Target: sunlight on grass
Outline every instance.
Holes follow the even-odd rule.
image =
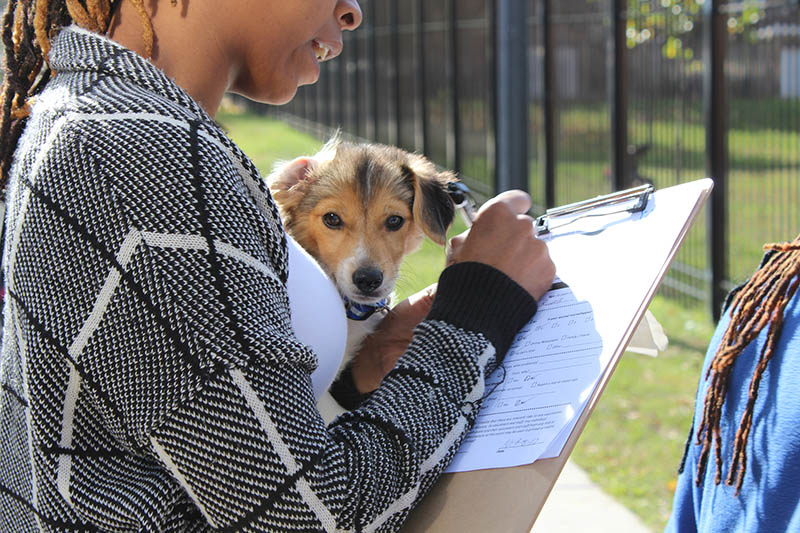
[[[656,358],[631,353],[625,353],[576,446],[572,456],[589,474],[592,479],[627,507],[638,514],[654,531],[663,530],[671,509],[678,467],[691,421],[696,390],[706,346],[713,332],[713,326],[705,311],[688,311],[669,299],[656,297],[649,308],[663,326],[670,340],[670,347]]]
[[[223,110],[216,116],[217,120],[227,131],[232,140],[248,155],[263,175],[267,176],[276,162],[290,160],[298,156],[316,153],[323,143],[308,135],[299,132],[280,122],[268,119],[262,116],[246,113],[240,113]]]

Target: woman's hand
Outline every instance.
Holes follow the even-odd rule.
[[[537,301],[550,289],[555,273],[555,267],[551,260],[545,243],[536,237],[532,218],[525,214],[530,209],[530,196],[522,191],[514,190],[502,193],[482,205],[477,214],[473,226],[468,230],[450,240],[448,252],[448,265],[460,262],[474,261],[487,264],[503,272],[529,292]]]
[[[353,360],[352,373],[354,383],[359,392],[364,393],[377,389],[384,377],[394,366],[396,362],[405,352],[411,340],[414,328],[423,320],[430,310],[434,298],[436,285],[431,286],[411,296],[394,307],[380,323],[375,332],[366,338],[361,348]]]

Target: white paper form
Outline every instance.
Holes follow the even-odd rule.
[[[529,464],[539,458],[558,456],[599,381],[617,361],[689,228],[687,222],[703,202],[713,184],[706,179],[661,190],[653,194],[643,212],[631,214],[612,207],[600,216],[585,217],[564,225],[561,219],[545,237],[559,276],[554,286],[540,302],[536,315],[519,333],[507,355],[502,367],[487,379],[487,396],[475,426],[462,445],[446,472],[454,472]]]
[[[593,311],[589,302],[577,300],[569,287],[557,279],[553,287],[539,302],[539,309],[533,319],[518,334],[502,368],[491,375],[487,382],[488,395],[477,423],[462,445],[448,471],[461,471],[485,468],[486,461],[490,459],[492,467],[511,466],[532,462],[530,456],[540,457],[553,439],[574,416],[585,397],[586,382],[593,382],[600,370],[599,361],[603,346],[602,339],[595,329]]]

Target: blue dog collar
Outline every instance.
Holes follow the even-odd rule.
[[[347,318],[351,320],[360,321],[368,320],[374,313],[388,308],[388,300],[384,299],[374,304],[362,304],[350,301],[349,299],[343,296]]]

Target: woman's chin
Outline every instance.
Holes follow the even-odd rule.
[[[309,70],[298,82],[298,86],[309,85],[315,84],[319,80],[321,72],[320,64],[314,60],[313,65]]]
[[[278,88],[272,87],[268,88],[248,87],[233,87],[230,92],[243,96],[256,102],[273,105],[282,105],[291,101],[296,94],[298,86],[288,85],[285,87]]]
[[[273,89],[265,91],[257,97],[251,99],[264,103],[275,105],[283,105],[289,103],[296,96],[298,89],[302,86],[315,84],[319,78],[319,70],[316,75],[303,77],[294,84],[288,84],[280,90]]]

